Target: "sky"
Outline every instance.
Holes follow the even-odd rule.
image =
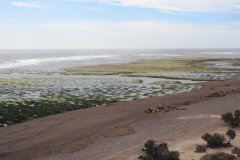
[[[99,49],[115,48],[118,49],[124,48],[129,49],[152,48],[240,48],[240,0],[0,0],[0,49]]]

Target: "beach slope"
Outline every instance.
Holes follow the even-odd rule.
[[[179,94],[156,97],[128,102],[123,102],[110,105],[74,111],[29,121],[0,129],[0,160],[100,160],[115,160],[136,159],[140,153],[141,148],[147,140],[153,139],[159,142],[168,142],[171,148],[180,151],[182,159],[188,160],[196,158],[193,154],[195,145],[202,142],[200,137],[206,132],[223,131],[227,128],[226,124],[220,120],[220,114],[238,109],[240,109],[240,80],[234,80],[230,81],[224,81],[200,83],[202,88]],[[168,108],[161,112],[153,113],[145,113],[144,110],[154,106],[157,107]]]

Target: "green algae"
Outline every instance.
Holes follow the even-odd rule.
[[[239,65],[239,59],[222,59],[200,58],[179,58],[175,59],[168,59],[146,60],[141,60],[133,62],[126,64],[106,65],[94,66],[90,66],[78,67],[65,70],[65,74],[82,75],[118,75],[130,77],[147,77],[160,78],[180,80],[206,81],[216,80],[216,79],[200,77],[186,77],[182,76],[180,77],[177,75],[183,72],[188,73],[213,73],[217,74],[221,73],[240,72],[240,68],[233,68],[225,67],[227,68],[222,67],[220,68],[206,63],[209,62],[229,62],[235,65]],[[177,74],[170,76],[164,74],[168,72],[173,72]]]
[[[102,77],[71,77],[67,76],[65,79],[57,78],[28,78],[0,79],[0,126],[5,126],[29,120],[74,110],[97,106],[100,105],[110,104],[122,101],[128,101],[136,99],[141,99],[160,95],[170,92],[176,93],[191,90],[192,86],[182,84],[173,82],[169,82],[163,81],[157,85],[146,83],[150,79],[145,78],[143,83],[132,83],[136,78],[122,78],[118,76],[100,79]]]

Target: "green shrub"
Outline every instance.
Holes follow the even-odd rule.
[[[207,142],[207,146],[212,148],[221,147],[230,147],[231,145],[231,140],[232,140],[236,137],[236,133],[233,129],[229,129],[226,133],[226,134],[229,138],[229,140],[227,141],[224,135],[218,134],[220,133],[215,133],[212,135],[208,133],[205,133],[202,137],[202,139],[206,141]]]
[[[225,153],[217,153],[213,154],[208,154],[202,157],[200,160],[238,160],[238,158],[233,155]]]
[[[139,157],[140,160],[179,160],[180,154],[179,156],[179,152],[175,151],[169,151],[168,146],[166,143],[163,143],[159,145],[157,145],[155,141],[151,140],[150,140],[146,142],[143,149],[142,150],[142,155],[140,156]]]
[[[206,152],[206,146],[204,145],[197,145],[196,148],[195,152],[199,153],[203,153]]]
[[[212,148],[219,147],[223,147],[225,146],[225,142],[226,140],[224,136],[225,135],[221,135],[217,133],[215,133],[212,135],[208,133],[207,133],[203,135],[202,138],[204,140],[207,142],[207,146]]]
[[[240,125],[240,110],[236,110],[234,113],[234,114],[230,112],[226,113],[222,115],[222,120],[227,123],[231,125],[233,127],[239,127]]]

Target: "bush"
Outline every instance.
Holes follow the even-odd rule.
[[[234,114],[230,112],[226,113],[222,115],[222,120],[227,123],[231,125],[233,127],[239,127],[240,125],[240,110],[236,110],[234,113]]]
[[[229,138],[233,140],[236,136],[236,132],[232,129],[229,129],[226,133]]]
[[[238,160],[238,158],[233,155],[225,153],[217,153],[213,154],[209,154],[204,156],[199,160]]]
[[[207,133],[203,135],[202,138],[204,140],[207,142],[207,146],[212,148],[219,147],[224,147],[225,145],[226,140],[224,136],[225,135],[221,135],[217,133],[215,133],[212,135],[208,133]]]
[[[151,140],[150,140],[146,142],[143,149],[142,150],[142,155],[140,156],[139,157],[140,160],[179,160],[179,152],[175,151],[169,151],[168,146],[166,143],[163,143],[159,145],[157,145],[155,141]]]
[[[236,133],[233,129],[229,129],[226,133],[226,134],[229,138],[229,140],[227,141],[224,135],[223,135],[216,133],[215,133],[212,135],[208,133],[205,133],[202,137],[202,139],[206,141],[207,142],[207,146],[212,148],[221,147],[230,147],[231,145],[231,140],[232,140],[236,137]]]
[[[206,152],[206,146],[202,145],[197,145],[196,148],[195,152],[199,153],[203,153]]]
[[[232,149],[232,154],[236,154],[239,158],[240,156],[240,148],[236,147],[234,147],[233,151]]]
[[[203,140],[208,141],[209,138],[213,136],[212,135],[208,133],[205,133],[202,137]]]

